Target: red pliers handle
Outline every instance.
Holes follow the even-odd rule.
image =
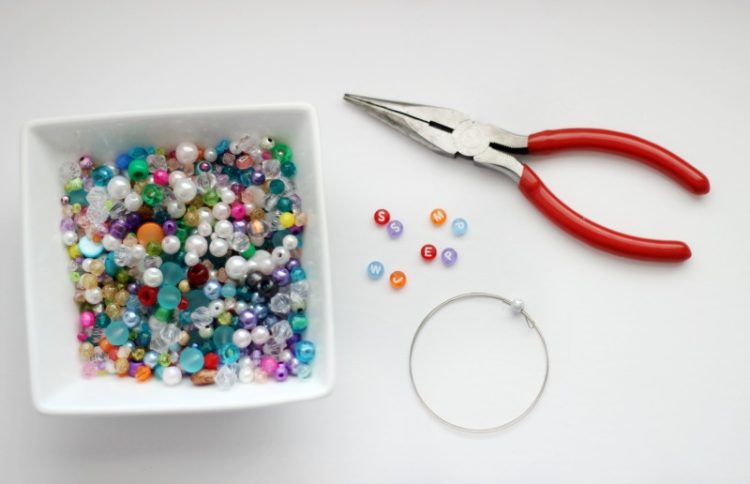
[[[678,156],[654,143],[632,135],[608,130],[584,128],[542,131],[528,136],[527,150],[529,154],[546,153],[567,150],[598,150],[623,155],[650,165],[671,177],[695,194],[707,194],[711,185],[705,175]],[[678,241],[648,239],[625,234],[609,229],[580,215],[556,197],[539,178],[534,171],[525,165],[519,183],[519,189],[541,212],[563,229],[593,246],[623,256],[647,260],[668,261],[682,261],[691,257],[691,250],[685,243]]]
[[[692,254],[685,242],[647,239],[618,232],[598,224],[580,215],[555,196],[526,164],[515,158],[512,154],[531,154],[569,150],[599,150],[627,156],[645,163],[667,174],[696,195],[708,193],[710,186],[708,179],[701,172],[673,153],[651,142],[633,135],[601,129],[579,128],[544,131],[527,136],[514,134],[491,125],[474,121],[467,115],[452,109],[351,95],[346,94],[345,98],[420,143],[437,152],[448,156],[470,158],[480,165],[503,172],[518,182],[519,189],[545,216],[572,235],[592,246],[621,256],[652,261],[673,262],[687,260]]]

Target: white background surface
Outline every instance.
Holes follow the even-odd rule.
[[[0,458],[5,482],[408,482],[747,482],[750,477],[747,455],[750,432],[750,297],[750,208],[747,133],[750,8],[741,2],[577,2],[381,2],[366,8],[354,2],[225,2],[129,2],[126,6],[93,2],[3,2],[0,18],[0,144],[3,148],[2,297],[4,332],[0,348]],[[30,406],[21,302],[17,151],[21,123],[36,117],[158,108],[283,101],[308,101],[317,107],[321,124],[333,262],[338,378],[334,394],[325,400],[257,411],[183,417],[59,418],[39,416]],[[433,154],[342,102],[344,91],[459,108],[478,118],[520,132],[571,126],[595,126],[633,132],[671,148],[706,172],[713,184],[710,195],[696,199],[667,178],[641,165],[606,155],[573,153],[535,162],[534,167],[560,197],[593,219],[628,233],[689,241],[695,256],[682,266],[636,263],[597,252],[567,236],[534,211],[507,179]],[[522,424],[502,433],[479,437],[452,432],[435,422],[418,405],[407,383],[406,356],[412,332],[424,314],[444,297],[475,288],[523,298],[548,337],[552,361],[549,387],[537,409]],[[437,204],[470,220],[470,233],[460,242],[430,227],[425,216]],[[374,257],[409,274],[409,286],[399,294],[365,279],[364,267]],[[416,250],[425,241],[455,244],[462,260],[451,270],[420,264]],[[401,241],[391,242],[371,224],[371,212],[384,205],[406,225]],[[459,335],[456,348],[472,343]]]

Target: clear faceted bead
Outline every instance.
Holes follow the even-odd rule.
[[[307,299],[309,296],[310,289],[308,280],[301,280],[291,284],[291,290],[292,294],[296,294],[303,299]]]
[[[288,314],[291,308],[291,303],[292,301],[290,296],[286,294],[282,293],[277,293],[270,299],[269,307],[271,311],[277,314],[282,315]]]
[[[238,373],[237,375],[238,367],[235,363],[230,365],[225,365],[219,369],[215,376],[215,384],[222,390],[228,390],[234,385],[238,382]]]
[[[191,320],[194,325],[198,328],[204,328],[210,326],[213,320],[213,319],[207,306],[201,306],[192,311],[191,316]]]
[[[245,234],[241,232],[234,232],[230,240],[230,245],[233,250],[241,253],[245,251],[249,248],[250,244],[249,237]]]
[[[62,182],[66,182],[72,179],[78,178],[81,173],[81,169],[79,163],[74,161],[65,161],[60,167],[59,173]]]

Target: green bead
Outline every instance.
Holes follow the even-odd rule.
[[[158,360],[159,365],[163,366],[164,367],[170,366],[171,362],[171,360],[170,355],[166,353],[163,353],[159,355]]]
[[[148,165],[145,159],[137,159],[131,161],[128,167],[128,174],[131,180],[136,181],[140,181],[146,179],[149,175],[149,170]]]
[[[203,201],[205,205],[213,207],[221,199],[215,189],[210,189],[204,193],[203,197]]]
[[[296,173],[297,169],[296,170],[296,165],[292,162],[285,162],[281,164],[280,169],[281,173],[288,178],[289,178],[293,177]]]
[[[130,280],[130,276],[127,270],[123,268],[116,273],[115,279],[119,282],[123,284],[125,284]]]
[[[78,272],[74,272],[76,271],[70,273],[70,280],[75,283],[76,283],[80,280],[81,276],[82,275]]]
[[[217,318],[219,324],[224,325],[224,326],[229,325],[232,321],[232,316],[229,312],[225,312],[220,314]]]
[[[165,322],[169,320],[171,316],[172,312],[172,311],[162,306],[160,306],[155,310],[154,315],[157,319],[163,322]]]
[[[87,199],[86,200],[87,192],[81,188],[80,190],[76,190],[68,193],[69,201],[70,205],[78,203],[82,206],[89,206]]]
[[[81,178],[75,178],[70,180],[66,183],[64,187],[66,192],[69,193],[80,190],[83,188],[83,182]]]
[[[272,153],[275,159],[279,160],[281,162],[287,162],[291,160],[292,156],[292,152],[291,148],[287,145],[282,143],[277,143],[272,150]]]
[[[275,179],[270,182],[269,187],[270,192],[273,194],[279,195],[279,194],[283,193],[285,189],[285,185],[283,181],[279,179]]]
[[[246,259],[250,258],[255,254],[256,250],[255,246],[251,244],[250,245],[241,255]]]
[[[146,251],[149,256],[158,256],[162,253],[161,244],[152,241],[148,243],[146,247]]]
[[[111,320],[110,319],[104,312],[97,314],[95,318],[95,322],[96,326],[100,328],[104,328],[108,326],[109,325]]]
[[[159,204],[162,202],[164,194],[162,188],[154,184],[147,184],[143,189],[141,195],[143,199],[144,203],[150,206],[154,206]]]
[[[295,333],[299,333],[303,331],[307,328],[308,324],[307,316],[301,313],[298,313],[293,315],[289,318],[289,322],[292,328]]]
[[[178,238],[183,245],[189,235],[189,231],[190,230],[185,227],[179,227],[179,224],[178,227],[175,232],[175,234]]]
[[[277,209],[282,212],[292,212],[293,206],[292,202],[289,198],[285,197],[280,197],[277,203]]]

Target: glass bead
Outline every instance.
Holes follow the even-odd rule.
[[[297,169],[295,164],[292,162],[285,162],[281,164],[280,170],[282,175],[289,178],[294,177],[296,174]]]
[[[73,179],[79,178],[81,174],[81,168],[78,162],[72,161],[68,161],[61,164],[59,173],[61,181],[66,182]]]
[[[284,315],[290,312],[291,306],[291,299],[289,295],[281,293],[276,293],[271,299],[269,303],[269,309],[273,312],[280,315]]]
[[[270,331],[271,335],[276,339],[283,344],[288,339],[293,336],[293,331],[291,326],[289,322],[285,320],[272,324]]]
[[[301,363],[297,365],[296,374],[295,374],[298,378],[305,379],[310,377],[312,373],[312,369],[310,365],[303,363]]]
[[[180,354],[179,364],[182,369],[188,373],[195,373],[201,370],[204,365],[204,355],[199,349],[187,347]]]
[[[119,346],[125,343],[128,339],[130,331],[124,322],[117,320],[110,323],[105,330],[105,335],[107,339],[112,345]]]
[[[291,293],[296,294],[306,300],[309,296],[310,290],[310,286],[308,280],[301,280],[294,282],[290,285]]]
[[[213,321],[213,317],[209,313],[208,307],[201,306],[192,311],[191,316],[191,320],[194,325],[198,328],[206,327],[210,325]]]
[[[170,309],[176,309],[182,297],[182,293],[175,287],[171,285],[165,285],[160,288],[157,296],[157,300],[159,304],[162,308]]]
[[[163,200],[164,196],[164,189],[155,184],[147,184],[143,189],[141,193],[142,198],[144,203],[150,206],[155,206],[161,204]],[[158,227],[159,232],[161,232],[163,238],[163,232],[157,224],[152,224]]]
[[[241,354],[239,347],[233,343],[229,342],[220,347],[219,351],[219,355],[221,360],[224,365],[230,365],[237,362],[240,358]]]
[[[214,381],[218,388],[225,391],[228,390],[239,381],[238,372],[238,367],[235,365],[226,365],[218,370],[214,378]]]

